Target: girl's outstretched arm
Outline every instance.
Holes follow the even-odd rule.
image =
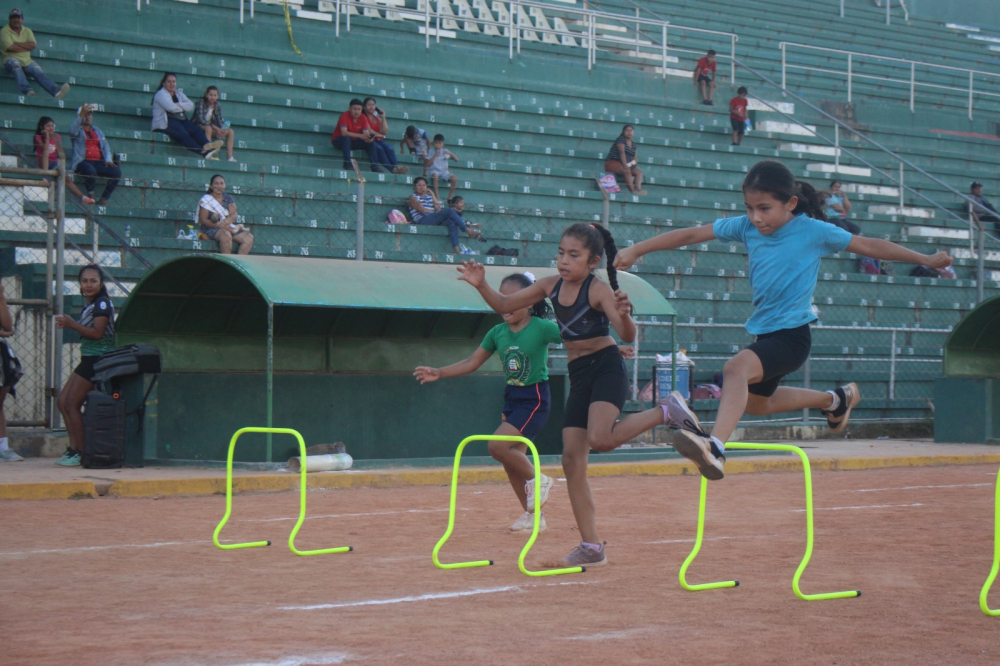
[[[502,314],[512,312],[518,309],[531,306],[548,297],[558,278],[554,276],[545,277],[538,280],[530,286],[522,289],[508,296],[503,295],[489,285],[485,279],[485,267],[474,260],[468,262],[464,261],[456,268],[460,274],[458,279],[465,281],[477,289],[484,300],[495,312]]]
[[[906,248],[889,241],[858,236],[853,236],[851,241],[847,248],[849,252],[880,260],[899,261],[927,266],[933,268],[941,268],[951,265],[952,259],[947,252],[941,251],[931,255],[926,255]]]
[[[461,361],[441,368],[436,368],[425,366],[420,366],[416,368],[413,374],[421,384],[433,382],[439,379],[456,377],[473,373],[487,361],[492,354],[479,346],[471,356]]]
[[[634,264],[641,256],[653,252],[674,249],[698,243],[708,242],[715,238],[712,224],[699,227],[692,227],[674,230],[640,242],[630,247],[619,249],[614,262],[615,269],[626,270]]]

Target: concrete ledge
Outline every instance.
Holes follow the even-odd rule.
[[[20,499],[25,500],[111,497],[126,498],[221,494],[225,492],[225,476],[211,477],[134,480],[121,479],[99,489],[93,482],[73,481],[61,482],[0,484],[0,499]],[[386,488],[413,486],[448,485],[451,479],[451,469],[426,470],[335,472],[307,476],[307,488],[318,489],[355,488],[359,487]],[[810,460],[811,468],[818,470],[857,470],[939,465],[1000,464],[1000,452],[985,454],[925,455],[870,457],[819,458]],[[697,476],[696,467],[685,461],[592,464],[589,470],[590,477],[625,476]],[[233,493],[294,491],[299,485],[299,476],[290,474],[261,474],[234,477]],[[726,464],[726,474],[734,474],[800,471],[801,465],[796,457],[733,459]],[[504,470],[497,468],[464,469],[460,474],[460,482],[464,484],[497,483],[506,481]],[[557,466],[542,466],[548,475],[561,476],[561,468]]]

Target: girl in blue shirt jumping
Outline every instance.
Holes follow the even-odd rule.
[[[756,341],[724,364],[722,396],[712,434],[703,433],[697,420],[679,423],[672,443],[678,452],[696,463],[702,475],[711,480],[723,479],[724,448],[743,414],[762,415],[816,408],[826,415],[830,429],[839,432],[846,428],[851,410],[860,402],[860,392],[854,383],[826,392],[778,385],[783,377],[799,369],[808,360],[811,344],[809,324],[818,318],[811,309],[821,258],[844,250],[876,259],[912,263],[938,268],[952,264],[946,251],[927,256],[887,241],[856,236],[825,221],[822,199],[810,184],[795,180],[789,169],[777,161],[762,161],[748,172],[742,186],[748,215],[718,220],[712,225],[671,231],[619,251],[613,265],[619,270],[627,269],[645,254],[717,240],[742,242],[747,248],[754,312],[745,325]]]

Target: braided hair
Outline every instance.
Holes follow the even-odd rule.
[[[815,188],[808,182],[796,180],[790,170],[783,163],[767,160],[758,163],[751,168],[744,180],[742,187],[744,192],[752,191],[770,194],[782,203],[787,203],[794,195],[799,200],[792,213],[796,215],[803,213],[812,218],[823,221],[827,220],[823,198]]]
[[[576,223],[567,228],[563,233],[563,237],[570,236],[579,240],[588,250],[592,256],[601,257],[606,251],[607,257],[607,264],[606,268],[608,281],[613,290],[617,291],[619,287],[617,276],[617,271],[614,267],[614,260],[617,254],[617,249],[614,239],[609,230],[596,223]]]
[[[511,273],[502,280],[501,285],[510,282],[514,283],[523,289],[531,286],[535,281],[534,276],[529,273]],[[551,308],[547,300],[543,299],[532,306],[529,311],[530,315],[538,318],[547,319],[551,312]]]

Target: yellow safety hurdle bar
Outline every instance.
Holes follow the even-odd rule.
[[[334,553],[349,552],[354,548],[350,546],[304,551],[300,551],[295,545],[295,538],[306,516],[307,473],[305,464],[306,450],[304,439],[297,430],[286,428],[244,427],[235,432],[231,439],[228,450],[226,474],[226,508],[224,516],[215,529],[212,542],[220,549],[229,550],[267,546],[271,545],[271,540],[233,544],[223,544],[219,542],[219,535],[230,518],[232,507],[232,474],[233,456],[236,443],[240,436],[247,433],[265,433],[293,435],[297,439],[302,462],[300,476],[300,508],[298,518],[288,538],[289,549],[296,555],[305,556]]]
[[[450,494],[450,499],[448,525],[445,533],[435,546],[432,553],[433,562],[440,569],[454,569],[487,566],[494,564],[493,560],[487,560],[451,563],[442,563],[439,559],[439,551],[452,535],[455,521],[458,480],[461,457],[466,446],[472,441],[500,441],[519,442],[525,444],[531,452],[535,471],[535,495],[534,520],[532,534],[521,551],[518,560],[519,569],[524,575],[536,577],[585,572],[585,567],[575,567],[536,571],[528,570],[524,564],[524,560],[535,542],[539,533],[540,515],[538,485],[542,473],[537,449],[531,441],[523,437],[517,436],[485,435],[474,435],[465,438],[459,445],[455,457]]]
[[[988,595],[993,584],[1000,570],[1000,470],[998,470],[998,475],[995,494],[995,505],[994,544],[994,557],[991,571],[981,591],[979,601],[981,610],[987,615],[995,617],[1000,616],[1000,609],[993,610],[988,607]]]
[[[787,451],[796,453],[802,461],[805,483],[805,495],[807,530],[807,542],[805,554],[794,575],[792,583],[793,591],[798,598],[806,601],[861,597],[861,591],[849,591],[815,594],[805,594],[800,590],[799,581],[811,558],[814,538],[811,468],[807,456],[801,448],[791,445],[779,444],[727,443],[725,447],[737,449]],[[707,481],[703,476],[701,480],[696,538],[693,550],[684,562],[679,573],[680,584],[685,590],[694,591],[732,587],[738,586],[740,582],[735,580],[691,585],[686,580],[686,571],[700,550],[703,541],[707,487]]]

